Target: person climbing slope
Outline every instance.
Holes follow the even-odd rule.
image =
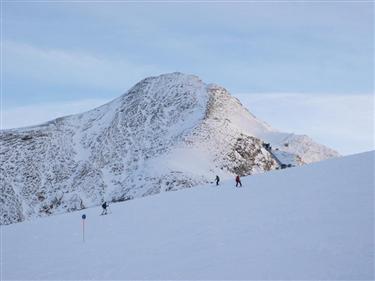
[[[106,202],[105,201],[102,205],[103,210],[101,214],[102,215],[107,215],[107,207],[109,207],[108,203]]]
[[[220,179],[218,175],[217,174],[215,179],[216,183],[216,186],[220,185],[219,184]]]
[[[242,186],[242,185],[239,175],[237,175],[235,180],[236,182],[236,186],[237,188],[239,184],[241,188]]]

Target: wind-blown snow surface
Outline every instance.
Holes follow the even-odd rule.
[[[204,83],[197,76],[173,73],[144,79],[123,95],[109,103],[85,113],[60,118],[39,126],[0,131],[0,192],[0,224],[7,224],[37,217],[77,210],[101,204],[103,200],[117,202],[176,189],[190,187],[210,182],[218,175],[223,179],[230,178],[235,174],[246,175],[275,169],[278,165],[274,158],[262,145],[263,141],[271,142],[272,146],[282,151],[284,159],[298,159],[302,164],[338,156],[336,152],[314,142],[307,137],[278,132],[251,114],[222,87]]]
[[[98,208],[0,227],[3,235],[2,266],[4,279],[165,279],[313,279],[374,280],[374,151],[361,154],[329,160],[300,167],[243,178],[243,188],[234,188],[234,181],[225,181],[218,187],[211,185],[174,192],[163,193],[142,199],[111,205],[112,214],[100,217]],[[87,216],[86,223],[86,240],[82,243],[81,216],[84,212]]]

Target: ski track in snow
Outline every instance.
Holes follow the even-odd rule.
[[[5,280],[26,279],[30,280],[85,279],[234,279],[353,280],[374,280],[374,201],[374,151],[361,154],[330,160],[295,168],[242,178],[244,188],[234,188],[234,180],[223,181],[219,187],[208,185],[110,205],[113,214],[100,217],[101,208],[92,208],[69,214],[65,214],[1,227],[3,238],[2,261],[2,276]],[[81,216],[84,212],[87,216],[85,242],[82,242]]]

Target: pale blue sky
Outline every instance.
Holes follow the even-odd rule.
[[[3,26],[3,109],[5,113],[27,107],[31,108],[43,104],[69,104],[89,100],[106,101],[118,96],[144,77],[169,72],[179,71],[198,75],[205,81],[223,85],[236,95],[240,95],[250,102],[252,93],[263,94],[269,97],[280,92],[277,101],[287,93],[301,97],[315,95],[320,99],[326,95],[332,97],[349,97],[346,101],[358,95],[368,97],[372,108],[365,111],[373,114],[373,102],[374,49],[373,2],[305,2],[191,3],[132,3],[12,2],[3,2],[2,20]],[[347,137],[354,133],[367,141],[342,145],[335,140],[327,144],[347,153],[373,148],[373,116],[368,116],[361,132],[353,132],[354,128],[339,121],[335,126],[347,127]],[[275,122],[267,112],[282,109],[272,102],[268,111],[261,117],[270,123]],[[294,121],[287,113],[278,115],[283,125]],[[319,139],[322,134],[316,134],[307,126],[303,132]],[[352,114],[354,121],[358,113],[339,111],[338,115]],[[3,120],[5,124],[24,125],[11,120]],[[295,129],[294,123],[290,123],[290,131]]]

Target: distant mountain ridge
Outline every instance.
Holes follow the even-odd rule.
[[[279,166],[273,154],[262,146],[264,142],[270,143],[278,157],[297,165],[318,161],[338,156],[337,152],[312,141],[309,137],[279,132],[254,116],[222,87],[202,82],[198,77],[179,73],[172,73],[144,79],[123,95],[109,103],[85,113],[59,118],[38,126],[1,131],[0,136],[1,169],[0,224],[7,224],[35,217],[76,210],[100,204],[103,200],[112,201],[121,201],[166,191],[189,187],[213,181],[216,174],[223,178],[232,178],[234,174],[247,175],[275,169]]]

